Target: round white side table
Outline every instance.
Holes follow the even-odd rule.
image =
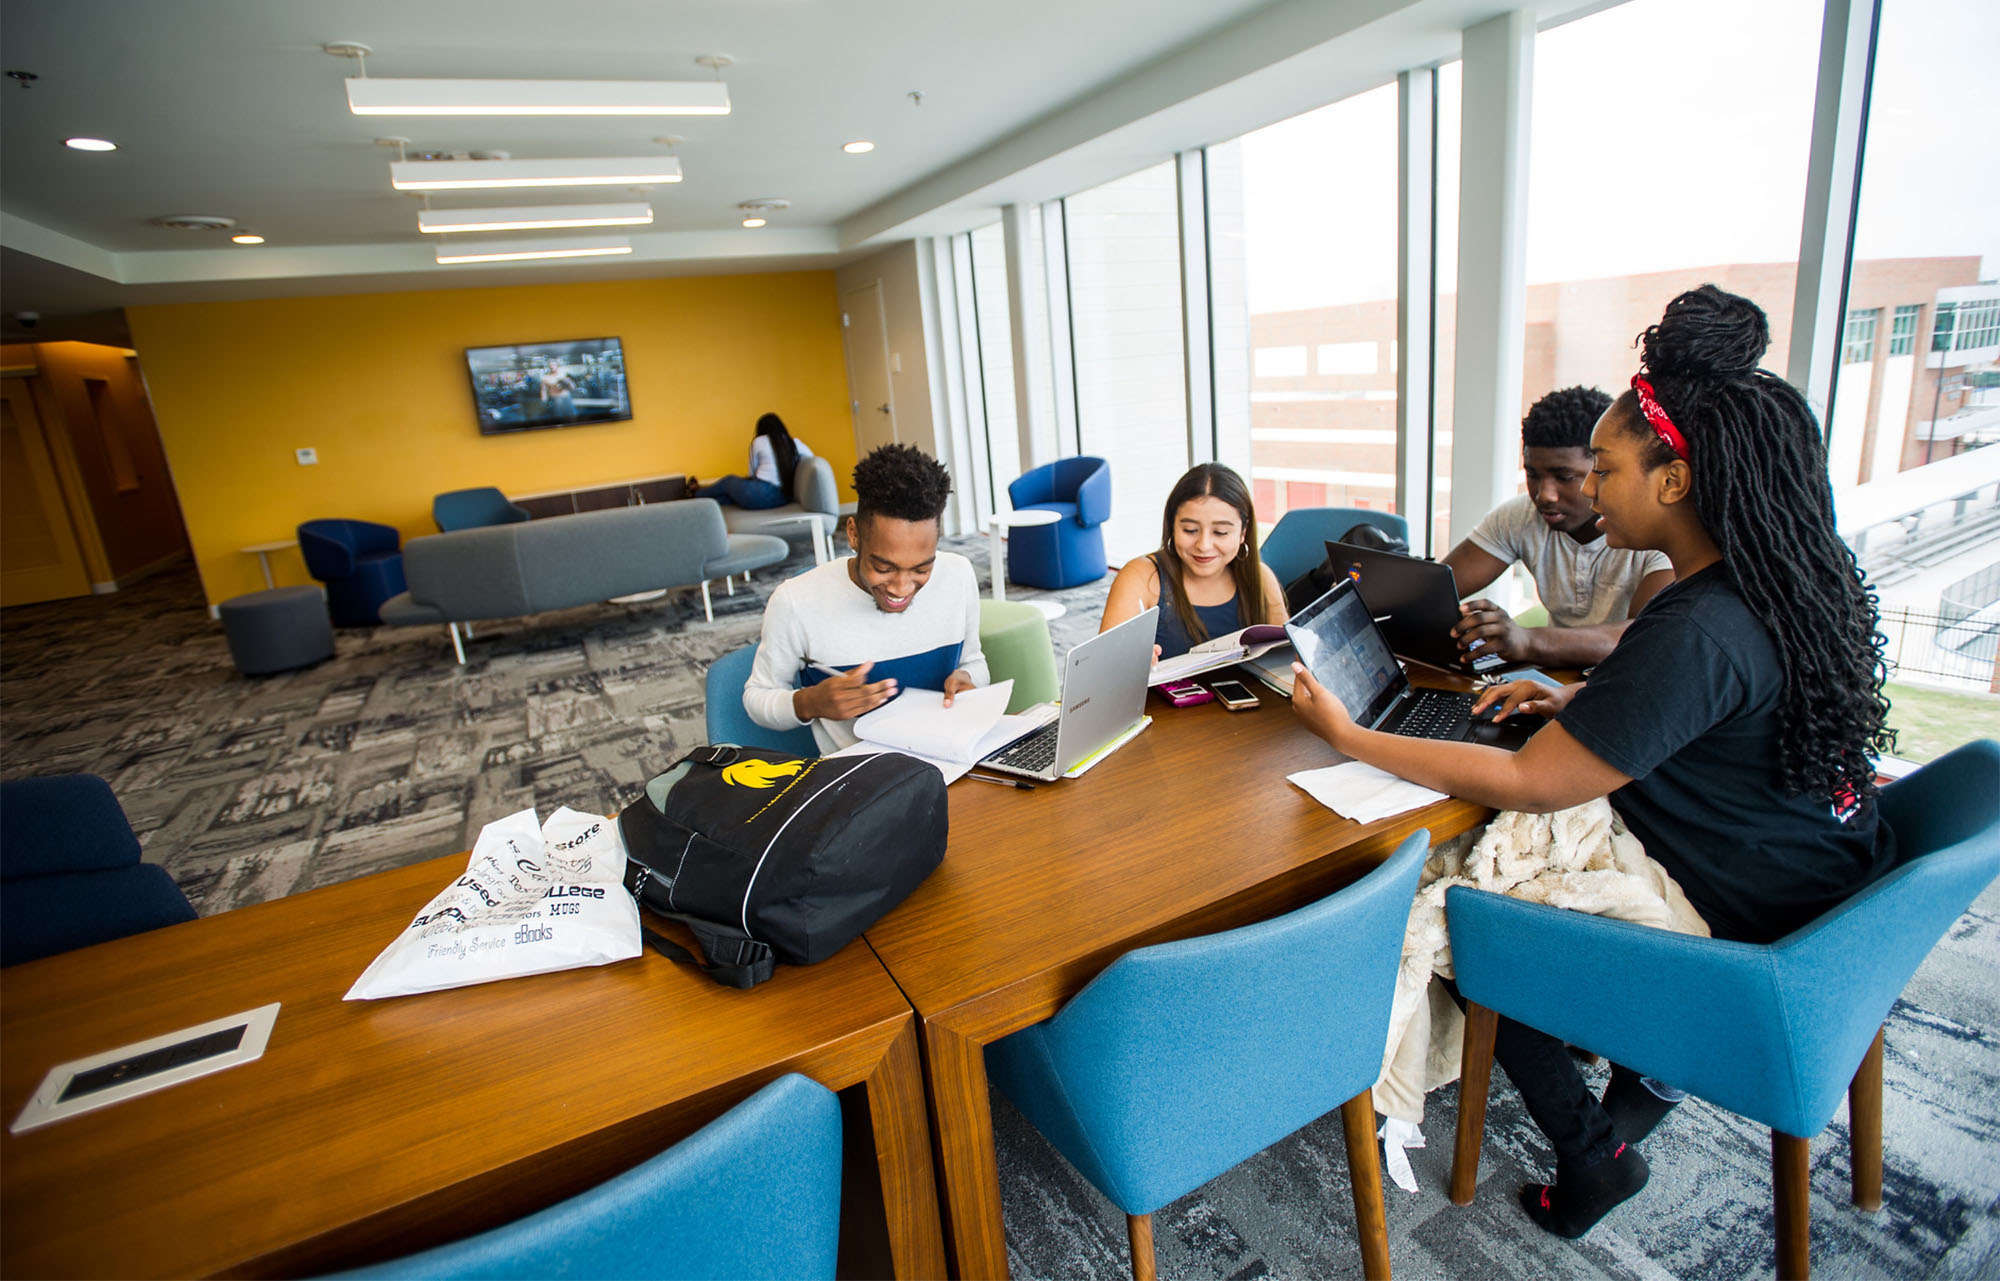
[[[243,554],[253,554],[258,557],[267,588],[275,587],[268,554],[298,546],[296,539],[274,541],[247,546],[240,549]]]
[[[988,518],[991,547],[992,596],[995,601],[1004,601],[1005,559],[1003,549],[1003,531],[1008,528],[1038,526],[1056,523],[1063,518],[1059,512],[1029,509],[998,513]],[[1029,601],[1050,620],[1061,617],[1066,613],[1066,607],[1059,602],[1043,600]]]

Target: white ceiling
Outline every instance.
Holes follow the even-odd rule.
[[[0,69],[35,72],[30,89],[0,80],[0,335],[12,340],[117,336],[64,330],[123,325],[114,309],[126,303],[829,266],[893,240],[976,226],[1005,200],[1044,199],[1380,82],[1389,70],[1455,54],[1458,29],[1500,8],[1491,0],[570,0],[5,0],[0,10]],[[686,181],[649,192],[656,223],[635,233],[631,258],[542,266],[439,268],[415,224],[419,201],[389,188],[390,133],[429,151],[507,150],[517,158],[659,154],[656,136],[676,134]],[[726,117],[555,119],[359,118],[347,111],[342,82],[356,67],[320,49],[336,39],[372,45],[368,74],[381,77],[700,79],[699,54],[725,53],[733,111]],[[623,188],[563,194],[463,193],[434,197],[437,207],[639,199]],[[268,238],[263,247],[233,247],[224,234],[160,229],[148,221],[163,214],[221,214]],[[793,202],[763,230],[740,229],[737,203],[764,196]],[[61,140],[79,133],[117,141],[113,154],[71,152]],[[840,144],[861,137],[877,143],[874,153],[850,157]],[[22,309],[45,315],[33,332],[14,322]]]

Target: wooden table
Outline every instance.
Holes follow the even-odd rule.
[[[366,1003],[340,1000],[366,964],[465,863],[460,854],[12,968],[0,976],[0,1120],[11,1123],[47,1070],[58,1063],[276,1001],[284,1002],[262,1059],[22,1134],[0,1137],[0,1269],[8,1277],[312,1274],[394,1257],[500,1224],[583,1190],[667,1147],[783,1073],[795,1071],[842,1090],[849,1151],[841,1249],[843,1272],[937,1277],[944,1270],[913,1014],[879,963],[860,941],[818,966],[787,969],[749,993],[725,989],[652,953],[613,965]]]
[[[1230,928],[1283,913],[1354,881],[1420,826],[1443,839],[1490,817],[1486,809],[1456,799],[1362,827],[1333,813],[1284,780],[1287,774],[1340,759],[1301,725],[1280,697],[1258,686],[1262,708],[1233,714],[1213,703],[1178,709],[1151,699],[1155,724],[1081,777],[1024,792],[963,782],[951,788],[951,830],[947,858],[916,893],[866,933],[868,940],[922,1017],[926,1076],[949,1248],[959,1277],[1004,1277],[1006,1258],[983,1046],[1051,1015],[1116,957],[1138,946]]]

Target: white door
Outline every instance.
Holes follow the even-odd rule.
[[[840,296],[843,332],[858,458],[880,446],[898,442],[889,365],[888,341],[880,281]]]

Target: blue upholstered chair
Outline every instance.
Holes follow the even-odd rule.
[[[297,527],[297,537],[308,572],[326,586],[329,613],[335,626],[362,627],[378,625],[380,604],[407,589],[398,530],[391,526],[350,519],[323,519],[304,522]]]
[[[530,519],[530,514],[526,509],[511,503],[499,489],[492,487],[480,487],[447,492],[434,496],[433,517],[441,533],[455,530],[524,522]]]
[[[772,730],[759,725],[750,718],[743,704],[743,693],[753,665],[758,646],[754,643],[723,655],[710,665],[705,680],[705,710],[707,741],[711,743],[733,743],[782,751],[805,757],[818,757],[820,749],[809,726],[788,730]]]
[[[1408,522],[1404,517],[1391,513],[1351,507],[1293,508],[1283,516],[1262,541],[1259,549],[1260,559],[1271,568],[1282,588],[1325,560],[1324,542],[1337,540],[1356,524],[1368,522],[1407,541],[1409,537]]]
[[[735,1278],[830,1279],[835,1275],[841,1183],[841,1114],[834,1094],[800,1074],[783,1076],[679,1144],[588,1192],[509,1225],[460,1242],[343,1276],[377,1278]]]
[[[1778,1275],[1787,1278],[1808,1276],[1808,1140],[1833,1117],[1844,1091],[1849,1093],[1854,1202],[1869,1211],[1881,1206],[1882,1026],[1899,993],[1934,945],[2000,871],[2000,744],[1984,739],[1961,747],[1882,790],[1880,812],[1896,833],[1901,861],[1897,869],[1810,924],[1767,946],[1697,938],[1459,887],[1447,891],[1446,909],[1458,987],[1470,1004],[1462,1069],[1458,1153],[1452,1177],[1452,1200],[1467,1205],[1474,1192],[1496,1011],[1772,1128]]]
[[[11,965],[194,919],[196,914],[165,868],[142,862],[140,845],[107,782],[93,775],[71,774],[0,782],[0,967]]]
[[[1390,1275],[1370,1087],[1380,1073],[1405,925],[1429,841],[1420,830],[1358,883],[1288,915],[1219,934],[1143,948],[1119,958],[1051,1019],[996,1042],[985,1051],[989,1077],[1082,1174],[1127,1214],[1135,1277],[1153,1276],[1151,1213],[1336,1107],[1341,1110],[1366,1277]]]
[[[1010,502],[1015,510],[1046,510],[1058,512],[1064,519],[1048,525],[1014,527],[1008,531],[1007,577],[1016,582],[1046,589],[1058,589],[1095,581],[1106,575],[1107,567],[1101,524],[1111,516],[1111,477],[1108,463],[1101,458],[1078,456],[1037,467],[1014,480],[1008,487]]]

